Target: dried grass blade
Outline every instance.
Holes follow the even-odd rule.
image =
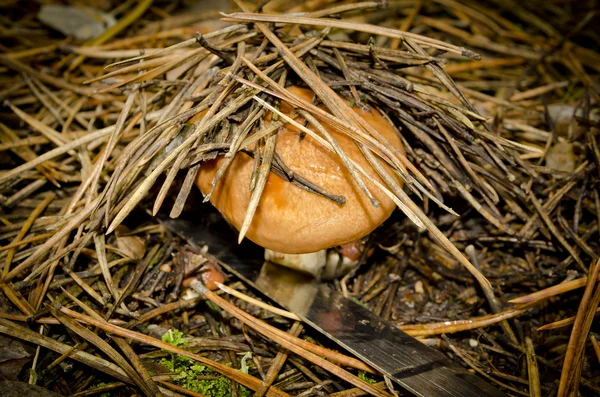
[[[144,366],[141,360],[130,345],[125,339],[121,338],[113,338],[114,341],[131,364],[145,385],[147,390],[151,393],[150,396],[154,396],[159,397],[163,396],[157,385],[152,378],[148,371]]]
[[[108,267],[108,262],[106,257],[106,253],[105,240],[104,235],[100,234],[94,234],[94,243],[99,265],[106,284],[115,302],[119,301],[121,295],[119,291],[112,280],[112,276]]]
[[[35,312],[34,308],[30,305],[28,301],[24,298],[20,292],[15,290],[11,284],[2,282],[4,283],[0,283],[0,288],[4,294],[21,312],[27,316],[32,316]]]
[[[185,148],[182,152],[175,160],[168,172],[166,177],[154,203],[152,211],[153,216],[156,216],[160,209],[169,191],[171,186],[175,179],[178,173],[183,162],[187,160],[187,157],[190,151],[190,148]],[[197,144],[197,142],[193,145]]]
[[[46,256],[49,252],[55,246],[74,229],[80,226],[83,222],[91,213],[95,205],[95,201],[92,201],[92,203],[84,208],[66,224],[42,245],[37,248],[35,252],[13,269],[7,275],[3,277],[2,281],[6,282],[11,280],[24,270],[30,267],[40,259]]]
[[[392,200],[409,218],[413,222],[419,227],[425,228],[424,224],[419,219],[400,199],[385,186],[375,179],[360,166],[350,158],[348,158],[350,164]],[[264,101],[257,97],[254,99],[273,112],[279,115],[283,119],[297,128],[311,136],[314,139],[320,144],[329,149],[333,150],[329,143],[323,138],[318,135],[313,131],[307,128],[276,109]]]
[[[268,178],[270,174],[271,167],[273,160],[277,139],[277,134],[275,133],[268,137],[267,138],[264,146],[262,159],[258,171],[258,176],[242,223],[238,237],[238,242],[240,244],[249,228],[258,205]]]
[[[270,388],[272,384],[276,379],[277,375],[282,368],[286,361],[288,356],[288,352],[284,350],[279,350],[277,354],[272,363],[267,373],[264,378],[260,388],[255,393],[254,397],[261,397],[265,395],[266,391]],[[303,328],[301,324],[296,321],[289,330],[289,334],[297,338],[301,332]]]
[[[106,233],[110,234],[145,196],[153,184],[169,165],[188,147],[200,136],[205,133],[244,104],[251,100],[252,96],[241,96],[235,100],[228,106],[207,121],[206,120],[210,118],[205,116],[202,120],[207,122],[195,126],[194,132],[181,144],[170,153],[144,180],[133,193],[126,204],[117,214],[111,223]]]
[[[148,80],[156,78],[177,67],[188,62],[197,62],[207,55],[207,51],[203,49],[197,49],[194,53],[185,55],[178,57],[173,60],[139,75],[99,89],[95,93],[103,93],[111,91],[122,86],[136,83],[140,83]]]
[[[536,210],[548,228],[554,236],[560,243],[569,253],[584,272],[587,272],[587,268],[577,253],[574,249],[566,240],[560,233],[557,228],[548,214],[544,209],[542,205],[532,192],[529,192],[529,197]]]
[[[200,355],[191,353],[188,351],[174,346],[152,337],[111,324],[105,321],[92,318],[63,307],[59,311],[73,318],[103,330],[106,332],[147,344],[177,354],[184,356],[208,366],[216,372],[236,381],[249,388],[255,391],[260,385],[260,380],[235,369],[204,357]],[[290,397],[290,395],[276,388],[271,387],[266,395],[272,397]]]
[[[128,59],[122,61],[111,63],[105,66],[104,69],[109,69],[129,63],[138,61],[142,60],[146,60],[149,58],[155,58],[161,55],[165,55],[170,52],[177,49],[188,47],[196,43],[196,38],[192,38],[164,48],[151,52],[145,51],[145,54],[137,56],[132,57]],[[148,61],[143,62],[147,63]]]
[[[68,353],[69,357],[99,371],[129,384],[133,383],[126,373],[118,366],[104,359],[83,351],[73,350],[73,347],[59,342],[50,337],[39,334],[25,327],[20,326],[0,317],[0,332],[18,339],[23,340],[56,352],[60,354]]]
[[[247,325],[291,351],[323,368],[364,391],[375,396],[384,397],[390,397],[391,395],[383,391],[375,389],[371,385],[321,357],[325,355],[325,349],[319,355],[307,349],[307,347],[313,350],[316,346],[304,341],[301,339],[293,337],[285,332],[269,325],[257,319],[241,310],[198,283],[197,286],[201,288],[204,295],[211,301]],[[336,356],[329,355],[328,359],[332,359]],[[341,363],[347,364],[343,360]]]
[[[99,305],[104,306],[105,303],[103,298],[87,283],[74,272],[65,266],[62,270],[76,283],[91,297],[98,302]]]
[[[527,362],[528,374],[530,397],[542,397],[541,384],[540,385],[539,371],[537,363],[536,355],[533,342],[530,337],[525,337],[525,343],[527,358]]]
[[[456,247],[448,238],[444,233],[442,233],[426,214],[413,202],[407,194],[401,190],[398,192],[400,195],[400,199],[418,218],[424,225],[425,227],[442,246],[464,266],[477,280],[483,287],[491,289],[492,287],[490,283],[484,275],[467,259],[463,253],[459,251]]]
[[[63,80],[50,75],[38,72],[29,66],[17,61],[16,60],[4,55],[0,55],[0,64],[3,64],[9,68],[19,72],[33,76],[37,79],[55,87],[64,89],[68,91],[71,91],[80,95],[87,96],[93,94],[93,91],[89,88],[82,87],[78,85],[71,84]]]
[[[122,31],[128,26],[137,21],[152,4],[153,0],[139,0],[136,6],[121,18],[117,23],[105,30],[99,35],[85,42],[84,45],[91,46],[102,44]],[[79,56],[70,63],[68,71],[71,71],[78,67],[86,58],[83,56]]]
[[[507,234],[511,236],[517,235],[515,234],[517,233],[502,221],[497,218],[475,199],[475,197],[459,182],[456,179],[453,184],[456,189],[458,190],[465,200],[469,202],[474,209],[481,214],[484,218],[498,229]]]
[[[38,99],[60,125],[64,125],[64,121],[61,116],[57,109],[51,103],[46,96],[44,96],[33,82],[31,77],[24,75],[23,77],[34,96]],[[42,84],[39,82],[38,80],[38,84]]]
[[[576,316],[572,316],[567,318],[550,323],[541,326],[536,329],[538,331],[544,331],[556,329],[570,325],[574,323],[576,318]],[[600,314],[600,308],[597,308],[595,314],[596,316]]]
[[[103,169],[106,164],[109,157],[112,153],[117,143],[131,109],[135,100],[138,96],[138,86],[134,86],[125,103],[117,119],[117,121],[104,149],[101,156],[96,163],[94,170],[91,177],[90,190],[94,195],[97,190],[97,184]]]
[[[169,171],[153,207],[153,215],[157,214],[165,198],[167,193],[177,174],[183,162],[187,159],[187,155],[190,151],[192,147],[196,146],[199,142],[204,133],[197,136],[194,144],[193,142],[182,149],[181,153],[175,160]],[[204,126],[212,122],[212,118],[215,114],[223,102],[223,101],[232,91],[235,86],[236,82],[230,82],[222,91],[211,107],[198,123],[196,128],[200,129]],[[214,122],[212,123],[215,125],[218,123]]]
[[[19,232],[16,237],[12,240],[11,245],[17,244],[22,241],[22,240],[30,229],[34,222],[54,199],[56,196],[53,192],[49,192],[46,196],[35,208],[30,214],[26,220],[23,224]],[[12,261],[17,250],[13,248],[7,253],[3,270],[3,274],[4,276],[8,274]]]
[[[211,183],[211,190],[205,196],[203,202],[208,202],[212,196],[214,190],[224,174],[233,162],[239,150],[254,144],[277,129],[276,125],[280,125],[280,123],[273,122],[270,126],[260,131],[265,133],[255,132],[248,138],[246,138],[256,122],[264,113],[264,109],[257,107],[248,115],[248,117],[245,122],[239,127],[239,131],[235,135],[231,145],[227,154],[225,154],[225,162],[221,165]]]
[[[375,199],[347,156],[328,131],[309,113],[301,109],[298,113],[323,135],[335,152],[340,158],[352,176],[359,187],[370,201],[376,209],[380,203]]]
[[[46,307],[51,313],[55,317],[66,327],[68,328],[88,342],[94,345],[113,360],[135,383],[144,393],[147,397],[154,397],[154,393],[149,385],[145,383],[138,373],[135,370],[121,355],[106,342],[95,333],[89,330],[72,319],[68,317],[50,305],[46,305]]]
[[[98,319],[102,319],[102,317],[95,311],[90,307],[73,295],[68,291],[62,287],[61,286],[61,290],[65,295],[68,298],[72,301],[89,315]]]
[[[508,302],[515,304],[524,304],[532,302],[536,302],[542,300],[583,287],[587,284],[587,277],[583,277],[577,279],[564,282],[527,295],[512,299]]]
[[[183,210],[185,203],[190,192],[193,187],[197,177],[201,165],[193,165],[188,171],[172,208],[169,215],[172,218],[176,218],[180,215]]]
[[[122,74],[126,74],[135,72],[139,72],[164,65],[169,62],[174,58],[170,57],[163,57],[150,60],[143,63],[131,65],[90,79],[84,81],[83,84],[89,84],[100,81],[108,79]],[[184,57],[181,54],[180,57]]]
[[[367,33],[405,40],[409,38],[420,44],[450,52],[473,59],[481,59],[480,55],[464,48],[455,46],[438,40],[412,33],[373,25],[322,18],[310,18],[294,16],[259,14],[245,12],[240,13],[222,14],[226,16],[221,20],[238,22],[239,21],[296,24],[329,27],[347,30],[364,32]]]
[[[8,172],[0,174],[0,183],[9,180],[18,176],[22,173],[48,161],[82,145],[100,139],[102,139],[114,131],[114,126],[110,126],[94,132],[83,137],[72,141],[54,149],[49,151],[22,165],[14,168]]]
[[[387,4],[381,1],[365,1],[363,2],[358,2],[346,4],[343,4],[319,10],[309,12],[301,15],[304,17],[319,18],[325,16],[342,14],[342,13],[346,12],[364,10],[373,8],[378,9],[385,8]]]
[[[428,336],[467,331],[484,327],[499,323],[518,316],[524,313],[536,304],[528,304],[520,307],[506,310],[495,314],[471,318],[463,320],[455,320],[451,322],[446,321],[442,322],[425,324],[411,325],[406,325],[400,326],[400,329],[409,334],[416,337],[421,336]]]
[[[105,69],[114,67],[119,66],[123,64],[155,57],[159,55],[163,55],[174,50],[182,48],[188,47],[197,43],[196,38],[192,38],[178,43],[168,47],[163,48],[155,52],[143,55],[138,56],[125,60],[107,65]],[[235,32],[239,30],[243,30],[247,28],[246,24],[239,24],[237,25],[232,25],[219,30],[208,33],[203,35],[204,39],[209,39],[217,36]]]
[[[599,278],[600,272],[600,260],[597,260],[591,267],[587,285],[584,291],[572,330],[564,360],[559,385],[557,397],[565,397],[577,394],[581,377],[581,367],[583,364],[583,354],[588,335],[594,318],[594,315],[600,303],[600,288],[597,288],[596,283]]]
[[[456,84],[448,74],[438,65],[434,63],[430,63],[425,66],[439,79],[439,80],[446,88],[456,96],[465,107],[474,113],[479,114],[460,90]],[[406,38],[406,42],[410,49],[417,53],[424,55],[428,54],[420,47],[420,45],[416,42],[409,38]]]
[[[297,321],[302,321],[298,316],[291,312],[272,306],[257,299],[253,298],[223,284],[217,283],[218,288],[223,291],[235,297],[253,305],[255,305],[263,309],[283,317],[291,319]]]
[[[56,164],[38,164],[34,166],[45,178],[56,186],[60,186],[61,185],[56,181],[60,179],[60,174],[55,170]],[[14,153],[22,159],[27,162],[33,161],[39,157],[35,153],[30,147],[22,147],[18,148],[12,149],[13,154]],[[2,123],[0,123],[0,140],[1,140],[7,143],[16,141],[18,137],[15,132]],[[0,174],[0,181],[2,178],[2,174]],[[8,206],[6,202],[3,205]]]
[[[54,269],[60,259],[61,259],[73,250],[86,244],[91,238],[91,234],[87,234],[82,237],[74,240],[71,244],[65,247],[65,239],[60,240],[57,245],[52,247],[54,252],[52,256],[44,262],[37,265],[20,283],[21,287],[32,284],[37,277],[46,273],[48,269]],[[11,271],[7,277],[11,276]]]

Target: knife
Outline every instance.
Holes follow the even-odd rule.
[[[298,316],[307,324],[326,336],[379,372],[387,376],[403,388],[420,397],[467,397],[506,396],[500,391],[452,361],[441,353],[425,345],[327,285],[296,271],[269,263],[264,261],[264,249],[247,240],[237,245],[237,232],[217,213],[205,210],[204,205],[202,211],[191,213],[186,212],[181,218],[171,219],[165,214],[159,214],[158,218],[167,228],[193,245],[200,247],[207,245],[210,254],[225,268],[267,297]]]

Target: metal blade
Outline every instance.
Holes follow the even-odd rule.
[[[209,251],[224,267],[268,297],[295,314],[308,324],[374,368],[417,396],[430,397],[464,397],[505,396],[501,392],[456,364],[441,353],[428,347],[328,286],[309,277],[289,269],[263,262],[263,249],[248,241],[237,245],[237,233],[222,219],[215,218],[209,223],[206,219],[172,219],[161,217],[165,226],[191,243],[199,246],[208,245]]]

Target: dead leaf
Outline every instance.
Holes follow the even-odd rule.
[[[79,7],[51,4],[43,4],[38,15],[38,19],[48,26],[59,31],[67,36],[71,36],[78,40],[88,40],[96,37],[103,33],[106,29],[116,24],[116,20],[112,15],[104,13],[94,8],[81,6]]]
[[[22,382],[14,381],[0,381],[0,394],[4,397],[20,397],[24,396],[31,397],[61,397],[61,394],[56,393],[44,388],[26,383]]]
[[[146,245],[144,240],[140,236],[135,236],[127,235],[129,231],[126,227],[120,226],[116,231],[117,248],[125,255],[130,258],[135,260],[139,260],[143,258],[146,252]]]
[[[24,365],[33,359],[33,349],[19,341],[0,335],[0,380],[16,380]],[[2,392],[0,395],[4,395]]]
[[[557,171],[570,173],[574,171],[576,167],[576,157],[573,144],[568,142],[558,142],[549,149],[546,158],[546,166]]]

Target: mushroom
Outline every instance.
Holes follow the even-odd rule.
[[[395,208],[394,202],[372,183],[364,178],[365,183],[380,205],[375,208],[357,184],[339,156],[308,135],[301,137],[301,131],[293,124],[286,124],[278,131],[276,152],[286,166],[332,195],[345,196],[345,203],[340,205],[330,199],[293,185],[271,172],[268,178],[258,206],[246,235],[250,240],[266,249],[265,259],[286,266],[323,278],[339,275],[357,261],[348,260],[341,273],[337,267],[340,257],[335,257],[327,263],[327,249],[355,242],[369,234],[389,217]],[[229,223],[239,230],[242,224],[252,193],[249,189],[254,160],[244,153],[238,153],[216,186],[210,200]],[[327,124],[323,124],[347,156],[379,182],[383,182],[361,152],[355,141]],[[394,127],[376,109],[362,109],[355,106],[354,111],[378,131],[396,148],[402,150],[401,141]],[[210,192],[215,175],[226,159],[222,156],[204,163],[200,169],[196,183],[204,195]],[[306,101],[312,101],[314,94],[311,90],[294,86],[287,90]],[[281,112],[303,124],[303,120],[284,101],[281,105]],[[396,175],[388,164],[383,166],[392,175]]]
[[[209,290],[213,291],[217,289],[219,284],[225,282],[225,276],[222,272],[219,267],[216,263],[207,262],[200,268],[198,272],[203,283]],[[182,281],[182,287],[189,287],[192,281],[199,278],[194,274],[187,277]]]

